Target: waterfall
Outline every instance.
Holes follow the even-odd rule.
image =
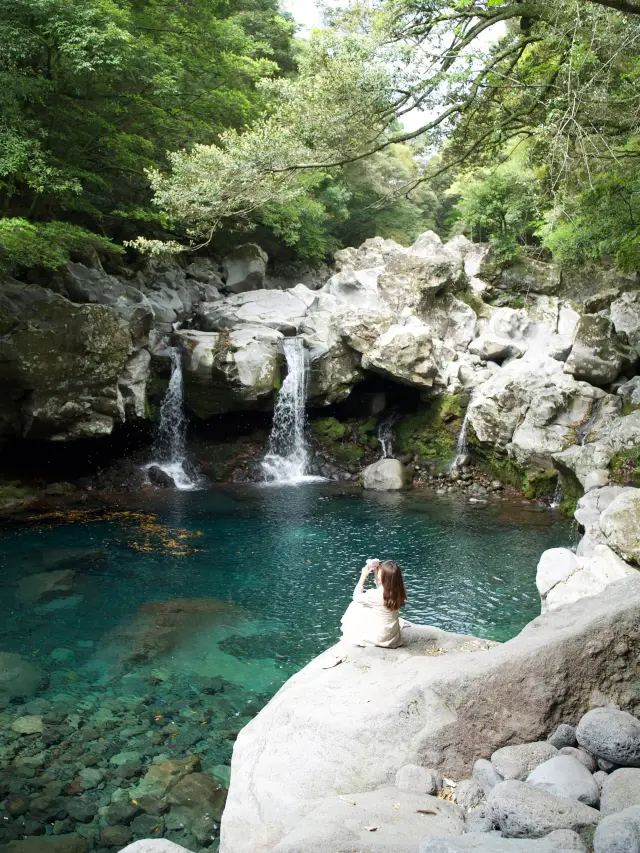
[[[382,458],[392,458],[393,454],[394,426],[400,418],[400,413],[394,410],[386,417],[381,422],[377,431],[377,437],[381,447]]]
[[[456,454],[450,466],[450,470],[454,470],[460,467],[468,453],[467,435],[468,433],[468,425],[470,410],[468,406],[458,435],[456,447]]]
[[[559,480],[557,482],[552,500],[550,504],[550,508],[555,509],[559,508],[564,496],[562,490]]]
[[[305,434],[306,419],[305,408],[308,379],[308,361],[302,338],[295,337],[284,339],[284,351],[287,368],[287,373],[278,395],[274,411],[273,423],[266,456],[262,464],[266,480],[273,483],[290,484],[318,479],[306,475],[308,456]]]
[[[155,467],[159,468],[171,477],[179,490],[189,490],[197,487],[197,482],[185,471],[186,455],[186,420],[184,410],[182,364],[181,353],[178,348],[172,348],[170,352],[172,369],[168,388],[161,404],[160,421],[154,445],[154,460],[147,468]]]
[[[603,398],[593,400],[589,413],[585,421],[576,427],[576,434],[580,445],[584,446],[591,432],[599,414],[602,404]]]

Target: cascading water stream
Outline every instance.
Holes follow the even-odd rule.
[[[382,420],[378,428],[377,437],[381,447],[381,458],[393,458],[393,453],[394,427],[400,418],[400,413],[394,410],[386,417]]]
[[[168,388],[161,404],[160,421],[154,445],[154,460],[147,468],[158,467],[172,479],[179,490],[192,490],[199,485],[185,470],[186,458],[186,421],[184,409],[182,365],[181,352],[177,347],[170,350],[172,369]]]
[[[302,338],[295,337],[284,339],[284,351],[287,368],[287,373],[278,395],[274,411],[273,423],[266,456],[262,464],[266,481],[279,484],[294,484],[321,479],[307,475],[308,453],[305,434],[306,420],[305,410],[308,379],[308,364],[307,355]]]
[[[551,509],[555,509],[559,508],[564,496],[559,480],[556,485],[553,497],[550,506]]]
[[[580,425],[576,429],[576,434],[580,445],[584,446],[589,436],[592,431],[599,414],[602,405],[603,399],[595,399],[592,403],[587,419]]]
[[[456,449],[456,454],[450,466],[450,470],[454,470],[459,467],[468,455],[468,445],[467,441],[468,425],[470,409],[468,407],[466,411],[460,431],[458,435]]]

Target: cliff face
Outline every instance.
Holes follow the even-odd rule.
[[[6,401],[0,421],[0,436],[65,441],[109,434],[123,424],[148,419],[168,374],[168,344],[182,351],[186,406],[200,420],[236,411],[269,411],[281,382],[283,337],[301,335],[311,356],[310,405],[319,408],[344,402],[358,384],[374,378],[398,388],[413,389],[427,412],[460,410],[449,426],[458,428],[468,402],[469,441],[478,456],[529,479],[557,469],[578,494],[592,476],[605,481],[640,449],[640,377],[635,375],[640,344],[640,292],[634,279],[593,273],[593,286],[606,288],[585,298],[585,282],[538,261],[521,261],[507,269],[496,267],[485,249],[458,236],[445,245],[430,231],[409,248],[377,238],[337,254],[333,276],[306,276],[306,284],[268,279],[266,255],[254,247],[238,250],[220,266],[202,257],[182,268],[176,261],[151,259],[141,271],[118,277],[107,274],[99,265],[69,264],[55,292],[10,280],[0,290],[0,380]],[[418,435],[412,443],[416,457],[429,439]]]

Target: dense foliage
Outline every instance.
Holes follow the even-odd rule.
[[[291,72],[294,67],[292,48],[293,23],[279,14],[277,0],[193,0],[187,4],[153,0],[4,0],[0,10],[0,207],[5,216],[23,217],[34,223],[62,220],[120,240],[141,233],[165,235],[167,220],[152,204],[145,169],[165,167],[166,151],[216,140],[226,128],[246,128],[260,113],[265,104],[256,83],[267,76]]]
[[[176,4],[153,0],[4,0],[0,12],[0,199],[6,221],[0,230],[5,269],[33,262],[50,267],[86,240],[131,241],[146,252],[227,243],[254,229],[305,258],[323,258],[336,248],[378,234],[407,242],[427,227],[492,240],[499,255],[507,259],[529,244],[548,250],[562,263],[609,256],[625,271],[640,267],[640,4],[627,0],[356,0],[328,15],[328,27],[314,33],[309,44],[293,39],[294,25],[274,0],[197,0]]]

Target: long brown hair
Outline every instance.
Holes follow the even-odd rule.
[[[379,567],[379,578],[383,591],[383,599],[385,607],[393,611],[399,610],[403,607],[407,600],[407,595],[401,570],[398,564],[393,561],[383,561]]]

